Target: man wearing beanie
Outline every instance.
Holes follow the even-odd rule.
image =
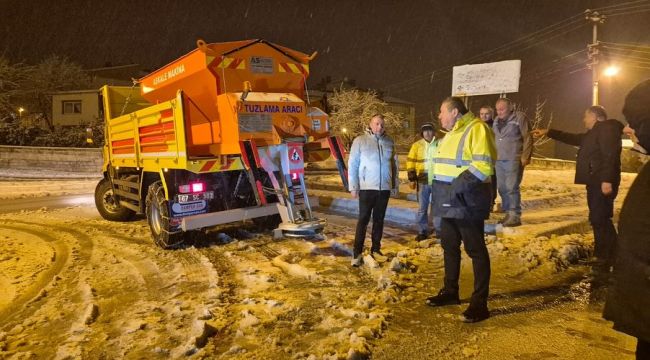
[[[416,237],[416,241],[426,240],[431,233],[429,226],[429,216],[431,212],[432,200],[431,184],[432,182],[432,163],[436,150],[439,139],[435,138],[435,129],[432,123],[426,123],[421,126],[421,139],[412,144],[408,155],[406,167],[409,181],[412,189],[416,189],[418,198],[419,206],[416,221],[418,228],[418,233]],[[434,220],[434,229],[439,232],[439,226],[440,218],[436,217]]]

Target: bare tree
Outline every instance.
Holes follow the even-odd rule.
[[[29,68],[27,72],[27,76],[25,88],[25,96],[30,108],[30,112],[35,113],[40,113],[50,128],[54,127],[53,126],[50,112],[52,107],[52,93],[60,91],[89,89],[91,83],[91,79],[81,66],[64,58],[53,55],[45,59],[35,66]]]
[[[545,117],[544,112],[544,108],[548,100],[542,100],[538,97],[536,102],[535,115],[530,127],[531,130],[540,129],[544,129],[549,128],[552,122],[553,118],[553,114],[551,113],[547,120]],[[550,141],[551,139],[547,137],[542,137],[534,141],[534,147],[538,148]]]
[[[0,118],[7,118],[16,112],[19,106],[16,102],[17,97],[19,97],[21,93],[21,84],[25,81],[26,73],[26,67],[21,64],[12,64],[5,58],[0,57]]]
[[[328,101],[333,110],[330,116],[330,126],[333,133],[343,137],[348,145],[354,137],[363,133],[368,126],[370,118],[375,114],[380,113],[384,115],[387,131],[398,144],[410,140],[404,125],[406,120],[403,114],[383,111],[387,104],[380,99],[375,91],[362,91],[357,89],[347,90],[339,89]]]

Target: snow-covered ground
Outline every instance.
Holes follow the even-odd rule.
[[[132,358],[353,359],[473,358],[498,359],[588,358],[592,359],[631,358],[635,340],[616,332],[599,316],[603,291],[592,287],[585,263],[593,250],[593,238],[586,223],[586,207],[583,187],[572,184],[572,171],[527,171],[521,191],[526,205],[523,227],[500,230],[486,238],[492,261],[491,307],[493,318],[470,326],[457,320],[465,305],[433,309],[423,305],[425,298],[438,290],[442,283],[442,249],[435,239],[416,243],[413,232],[403,225],[386,226],[382,247],[390,260],[379,264],[367,255],[362,269],[352,269],[349,264],[355,224],[354,216],[327,214],[329,223],[322,237],[310,240],[294,239],[273,240],[269,233],[258,231],[249,224],[228,225],[196,236],[190,247],[167,252],[153,246],[145,220],[123,223],[105,222],[91,205],[0,214],[0,358]],[[98,179],[0,181],[0,192],[4,199],[92,192]],[[461,282],[461,297],[468,300],[472,287],[471,262],[464,255]],[[634,177],[625,173],[617,205],[618,209]],[[335,175],[319,176],[318,183],[336,183]],[[405,200],[391,200],[391,206],[404,206]],[[347,194],[330,192],[329,196],[347,199]]]

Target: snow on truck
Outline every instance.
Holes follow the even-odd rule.
[[[189,231],[249,219],[261,226],[274,229],[274,236],[311,236],[322,231],[325,221],[313,215],[305,184],[304,163],[327,160],[332,155],[337,162],[343,184],[347,189],[347,177],[342,143],[338,137],[330,136],[327,114],[303,101],[310,61],[315,57],[262,40],[256,40],[208,44],[199,39],[196,49],[138,81],[139,88],[104,86],[100,93],[105,121],[105,144],[103,150],[103,178],[96,187],[95,204],[103,218],[114,221],[126,221],[138,214],[145,214],[155,243],[165,249],[181,245]]]

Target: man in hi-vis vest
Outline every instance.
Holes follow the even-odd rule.
[[[418,228],[418,233],[415,240],[419,241],[427,239],[431,233],[429,223],[429,215],[433,213],[428,210],[432,205],[431,189],[433,160],[439,139],[435,137],[435,129],[433,123],[426,123],[421,126],[421,139],[413,143],[408,154],[406,165],[407,175],[412,189],[416,189],[419,206],[416,220]],[[439,217],[434,217],[434,232],[439,232]]]
[[[448,97],[441,105],[439,118],[443,127],[449,131],[439,144],[433,167],[433,181],[434,213],[442,218],[441,227],[441,242],[444,252],[444,265],[445,271],[444,286],[437,295],[428,298],[426,303],[432,306],[459,304],[460,246],[462,242],[468,255],[472,260],[474,279],[474,289],[469,307],[463,314],[465,322],[476,322],[489,318],[487,300],[489,291],[490,269],[490,260],[484,240],[484,222],[489,216],[491,204],[491,176],[494,172],[494,164],[496,153],[494,139],[488,126],[467,109],[460,98]]]

